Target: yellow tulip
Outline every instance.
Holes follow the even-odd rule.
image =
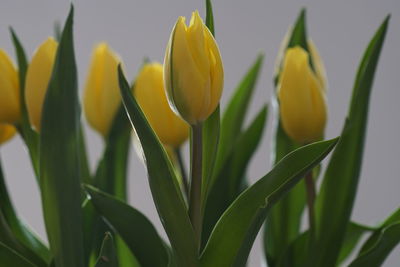
[[[106,43],[99,43],[94,49],[92,56],[89,72],[87,77],[84,95],[84,111],[89,124],[97,131],[105,137],[107,136],[116,113],[121,103],[117,71],[117,67],[120,62],[119,58]]]
[[[31,62],[28,67],[25,85],[25,94],[27,109],[31,125],[38,131],[40,131],[41,123],[42,108],[47,90],[48,84],[50,80],[55,59],[58,43],[51,37],[50,37],[40,45],[34,54]]]
[[[151,126],[163,144],[171,146],[175,148],[180,146],[188,137],[189,133],[189,125],[174,113],[169,106],[164,88],[163,79],[163,66],[158,63],[149,63],[144,66],[140,72],[135,82],[133,90],[136,99],[146,116]]]
[[[0,49],[0,123],[15,123],[19,121],[20,115],[20,96],[18,75],[17,71],[12,62],[4,50]]]
[[[14,126],[7,124],[0,124],[0,145],[4,143],[10,139],[14,136],[16,132],[16,128]]]
[[[327,117],[327,113],[326,98],[324,86],[309,65],[309,55],[305,50],[299,47],[295,47],[287,49],[285,56],[279,83],[278,88],[278,95],[280,107],[280,114],[283,127],[288,136],[298,143],[304,144],[319,140],[323,135]]]
[[[198,11],[194,11],[189,26],[186,26],[184,17],[179,17],[174,27],[168,43],[164,60],[164,80],[170,105],[182,118],[192,125],[202,122],[212,114],[218,105],[222,93],[223,85],[223,66],[219,50],[216,41],[200,17]]]

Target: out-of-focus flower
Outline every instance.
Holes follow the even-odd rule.
[[[28,67],[25,85],[25,99],[28,113],[31,125],[38,131],[40,131],[41,125],[42,108],[53,68],[58,44],[52,37],[50,37],[40,45],[34,54],[31,62]]]
[[[212,114],[218,105],[223,89],[223,66],[219,50],[216,42],[213,36],[204,23],[199,15],[198,11],[194,11],[189,26],[185,25],[185,17],[179,17],[171,34],[169,42],[167,46],[164,62],[164,76],[165,86],[170,104],[176,112],[186,121],[192,125],[202,122]]]
[[[16,123],[20,118],[20,93],[18,75],[16,69],[11,60],[4,50],[0,49],[0,123]]]
[[[117,67],[121,60],[119,58],[106,43],[99,43],[94,49],[92,56],[91,63],[86,82],[84,96],[84,111],[89,124],[98,132],[105,137],[107,136],[117,111],[120,106],[121,102],[117,71]]]
[[[278,86],[278,95],[280,107],[280,115],[283,127],[288,136],[297,142],[303,144],[315,141],[322,138],[327,118],[327,111],[325,89],[325,81],[321,73],[320,76],[311,69],[309,62],[309,55],[303,48],[296,46],[296,47],[287,49],[284,60]]]
[[[16,133],[16,129],[13,125],[5,124],[0,124],[0,145],[6,142],[12,138],[15,134]]]
[[[135,97],[151,126],[163,144],[176,148],[180,146],[188,137],[189,133],[189,125],[174,113],[168,103],[163,82],[163,68],[161,64],[157,63],[150,63],[143,66],[134,84],[133,92]]]

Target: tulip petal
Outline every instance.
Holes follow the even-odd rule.
[[[18,75],[16,69],[11,60],[8,56],[4,50],[0,49],[0,95],[1,93],[0,102],[0,122],[5,123],[14,123],[18,121],[20,116],[20,102],[19,84]]]
[[[14,126],[6,124],[0,124],[0,145],[4,143],[10,139],[14,136],[16,132],[16,128]]]
[[[36,51],[28,68],[27,73],[25,88],[26,103],[30,121],[36,130],[40,131],[41,123],[42,108],[48,85],[52,72],[58,44],[51,36],[46,41],[42,43]]]

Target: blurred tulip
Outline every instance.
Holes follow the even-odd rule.
[[[0,124],[0,145],[6,142],[12,138],[15,134],[16,133],[16,129],[14,126],[7,124]]]
[[[169,101],[175,112],[179,114],[185,121],[192,125],[202,122],[212,114],[218,105],[223,89],[223,66],[219,50],[216,42],[212,34],[204,24],[198,12],[194,11],[189,26],[186,26],[184,17],[179,17],[172,32],[166,51],[164,62],[164,79]]]
[[[20,92],[19,85],[18,74],[11,60],[8,56],[4,50],[0,49],[0,113],[0,123],[10,123],[10,124],[18,122],[20,115]]]
[[[104,137],[107,136],[117,111],[121,103],[117,71],[117,67],[121,60],[119,58],[106,43],[99,43],[94,49],[92,56],[91,63],[86,82],[84,97],[84,111],[89,124]]]
[[[140,72],[135,82],[133,90],[136,99],[146,116],[151,126],[163,144],[176,148],[180,146],[188,137],[189,133],[189,125],[174,113],[168,103],[165,90],[164,91],[163,76],[163,66],[158,63],[149,63],[144,66]]]
[[[296,46],[296,47],[287,49],[284,60],[278,86],[278,95],[280,107],[280,114],[283,127],[288,136],[298,143],[304,144],[319,140],[323,135],[327,117],[327,111],[325,91],[325,81],[321,82],[317,74],[313,72],[309,64],[309,55],[304,49]]]
[[[27,109],[31,125],[38,131],[40,132],[42,108],[47,90],[48,84],[50,80],[55,59],[58,43],[50,36],[46,41],[41,44],[34,54],[31,62],[28,67],[25,85],[25,94]]]

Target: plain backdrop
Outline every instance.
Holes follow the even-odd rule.
[[[364,49],[375,31],[388,13],[392,14],[389,29],[377,71],[372,94],[365,153],[360,182],[352,218],[356,221],[370,225],[378,224],[400,205],[400,144],[398,140],[400,134],[399,119],[400,107],[398,103],[400,99],[399,77],[400,61],[400,1],[396,0],[284,1],[250,0],[214,0],[214,7],[216,34],[225,67],[225,87],[221,102],[224,108],[237,83],[259,53],[265,53],[265,61],[250,109],[248,119],[253,117],[270,98],[273,91],[272,80],[275,57],[284,34],[296,18],[301,7],[306,7],[309,36],[314,40],[326,65],[329,85],[328,93],[329,117],[326,133],[327,139],[339,135],[347,109],[356,70]],[[106,41],[122,57],[129,80],[133,79],[144,57],[157,61],[162,61],[166,44],[172,27],[178,16],[190,17],[192,11],[196,9],[205,17],[204,1],[172,0],[122,1],[86,0],[75,2],[75,45],[81,94],[87,71],[92,48],[97,42]],[[30,57],[37,46],[53,33],[54,21],[63,23],[68,13],[70,1],[54,1],[48,0],[36,1],[0,0],[0,47],[14,56],[8,29],[10,25],[16,30]],[[25,148],[19,137],[0,148],[8,186],[20,217],[42,237],[46,236],[43,221],[38,189]],[[161,233],[165,236],[150,195],[145,169],[133,152],[129,162],[129,193],[130,203],[145,213],[154,223]],[[271,113],[263,140],[247,171],[252,183],[270,169]],[[103,149],[103,143],[98,134],[87,127],[86,132],[92,170]],[[256,239],[248,266],[262,266],[260,239]],[[386,262],[385,266],[399,266],[400,250],[398,246]]]

